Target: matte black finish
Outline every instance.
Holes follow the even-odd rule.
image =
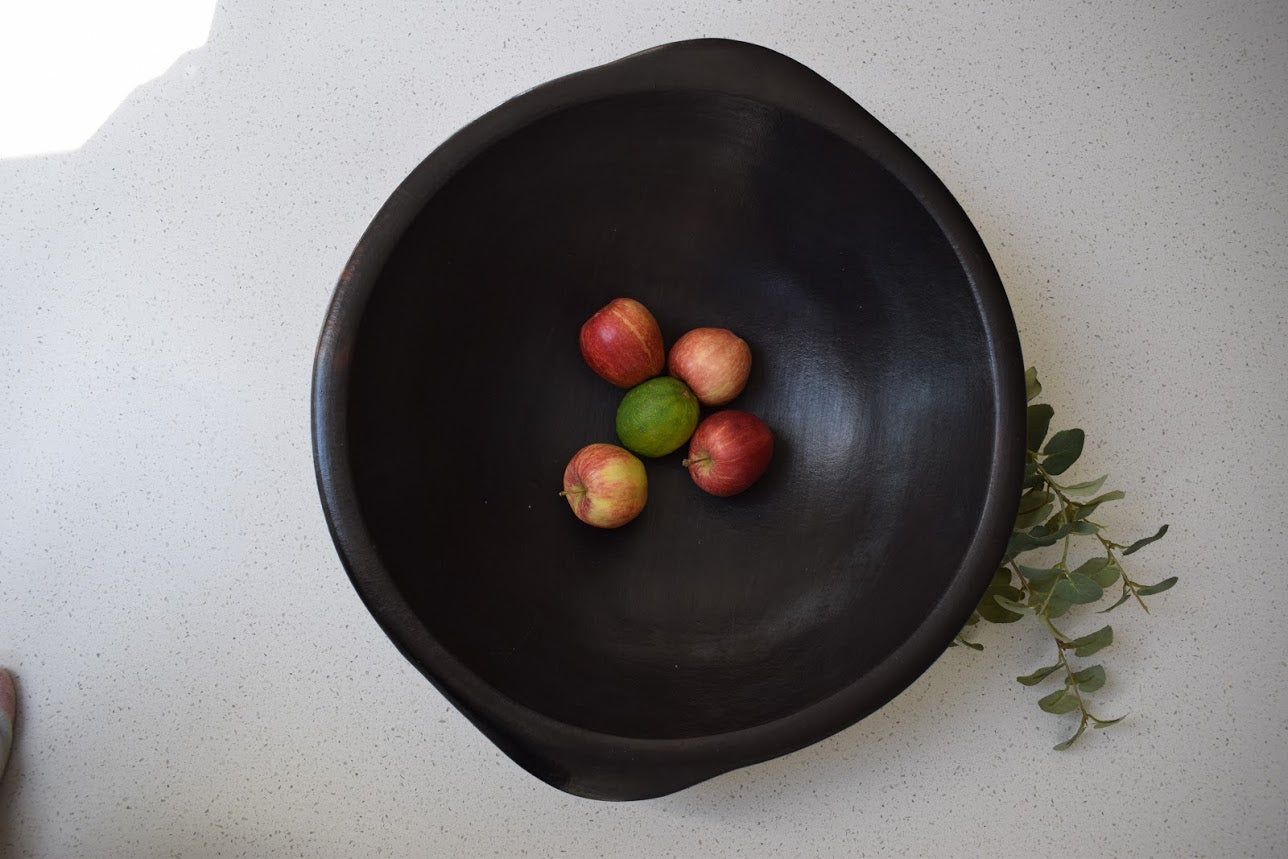
[[[1016,509],[1023,453],[1024,402],[1020,347],[1004,292],[980,239],[942,184],[894,135],[823,79],[779,54],[743,43],[711,40],[670,45],[538,87],[488,114],[447,141],[413,172],[376,217],[342,277],[322,333],[314,379],[313,445],[327,519],[356,588],[395,643],[478,727],[531,773],[568,792],[609,800],[653,797],[817,741],[882,706],[931,664],[966,619],[1002,553]],[[578,328],[596,310],[615,296],[633,296],[654,311],[668,345],[692,326],[728,326],[753,347],[753,377],[733,406],[759,415],[776,431],[776,456],[764,478],[744,495],[719,500],[696,489],[676,454],[647,462],[651,499],[640,519],[617,531],[599,531],[577,522],[557,493],[567,459],[584,443],[614,441],[614,413],[623,393],[594,375],[579,357]]]

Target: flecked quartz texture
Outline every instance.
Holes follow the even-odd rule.
[[[0,161],[0,429],[0,659],[18,678],[18,736],[0,792],[0,853],[6,856],[153,855],[459,856],[1283,855],[1288,849],[1288,578],[1282,565],[1288,474],[1288,7],[1281,2],[1001,3],[692,2],[687,4],[291,2],[220,1],[208,42],[135,91],[86,145],[70,153]],[[1129,719],[1062,754],[1050,749],[1072,726],[1036,709],[1039,694],[1012,679],[1052,660],[1049,644],[1026,624],[983,630],[984,653],[951,650],[908,691],[874,716],[814,747],[659,800],[623,805],[576,800],[535,781],[490,745],[395,650],[365,611],[336,559],[316,497],[308,436],[309,377],[318,328],[339,270],[376,209],[408,171],[452,131],[508,97],[544,80],[660,43],[699,35],[740,38],[782,50],[837,84],[904,139],[937,171],[976,223],[1007,284],[1029,361],[1039,366],[1059,425],[1089,429],[1083,478],[1107,472],[1130,496],[1102,518],[1125,541],[1171,522],[1169,537],[1128,560],[1142,581],[1181,575],[1179,587],[1153,600],[1153,614],[1119,608],[1098,710]],[[1070,623],[1084,633],[1104,621],[1091,616]]]

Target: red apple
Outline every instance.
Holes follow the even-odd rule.
[[[591,444],[578,451],[567,465],[563,478],[563,491],[559,494],[566,498],[575,515],[583,522],[599,528],[615,528],[626,524],[638,516],[647,502],[647,478],[643,462],[623,448],[608,444]]]
[[[665,365],[665,351],[660,329],[654,317],[643,304],[631,298],[617,298],[598,311],[580,329],[580,346],[583,357],[592,370],[612,384],[625,388],[630,388],[661,374]]]
[[[724,410],[711,415],[698,426],[691,440],[688,457],[681,463],[688,468],[693,481],[704,491],[717,496],[731,496],[744,491],[759,479],[766,470],[772,457],[774,444],[773,433],[766,424],[753,414],[735,410]]]
[[[686,383],[704,406],[718,406],[727,404],[741,393],[747,382],[751,365],[751,352],[747,343],[731,331],[721,328],[697,328],[685,334],[673,345],[668,360],[669,372]]]

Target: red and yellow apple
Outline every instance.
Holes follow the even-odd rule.
[[[728,403],[741,393],[747,382],[751,365],[751,350],[746,342],[728,329],[704,327],[687,332],[673,345],[668,358],[669,373],[685,382],[704,406],[720,406]]]
[[[704,491],[717,496],[731,496],[746,490],[765,473],[773,454],[774,440],[772,430],[757,417],[744,411],[724,410],[711,415],[700,423],[691,439],[688,456],[682,463],[688,469],[693,480]]]
[[[564,472],[561,496],[565,497],[577,518],[590,525],[601,528],[616,528],[626,524],[638,516],[645,506],[647,499],[647,477],[643,463],[629,451],[615,445],[598,443],[583,447],[572,457]]]
[[[654,317],[643,304],[631,298],[617,298],[591,316],[582,326],[579,338],[582,355],[592,370],[612,384],[625,388],[630,388],[661,374],[665,366],[665,350],[660,329]]]

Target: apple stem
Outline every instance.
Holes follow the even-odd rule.
[[[693,465],[710,461],[710,455],[704,455],[699,457],[683,459],[681,465],[686,468],[687,468]]]
[[[557,493],[561,497],[566,497],[570,495],[578,495],[585,494],[586,490],[583,486],[582,488],[576,488],[572,490],[564,490]]]

